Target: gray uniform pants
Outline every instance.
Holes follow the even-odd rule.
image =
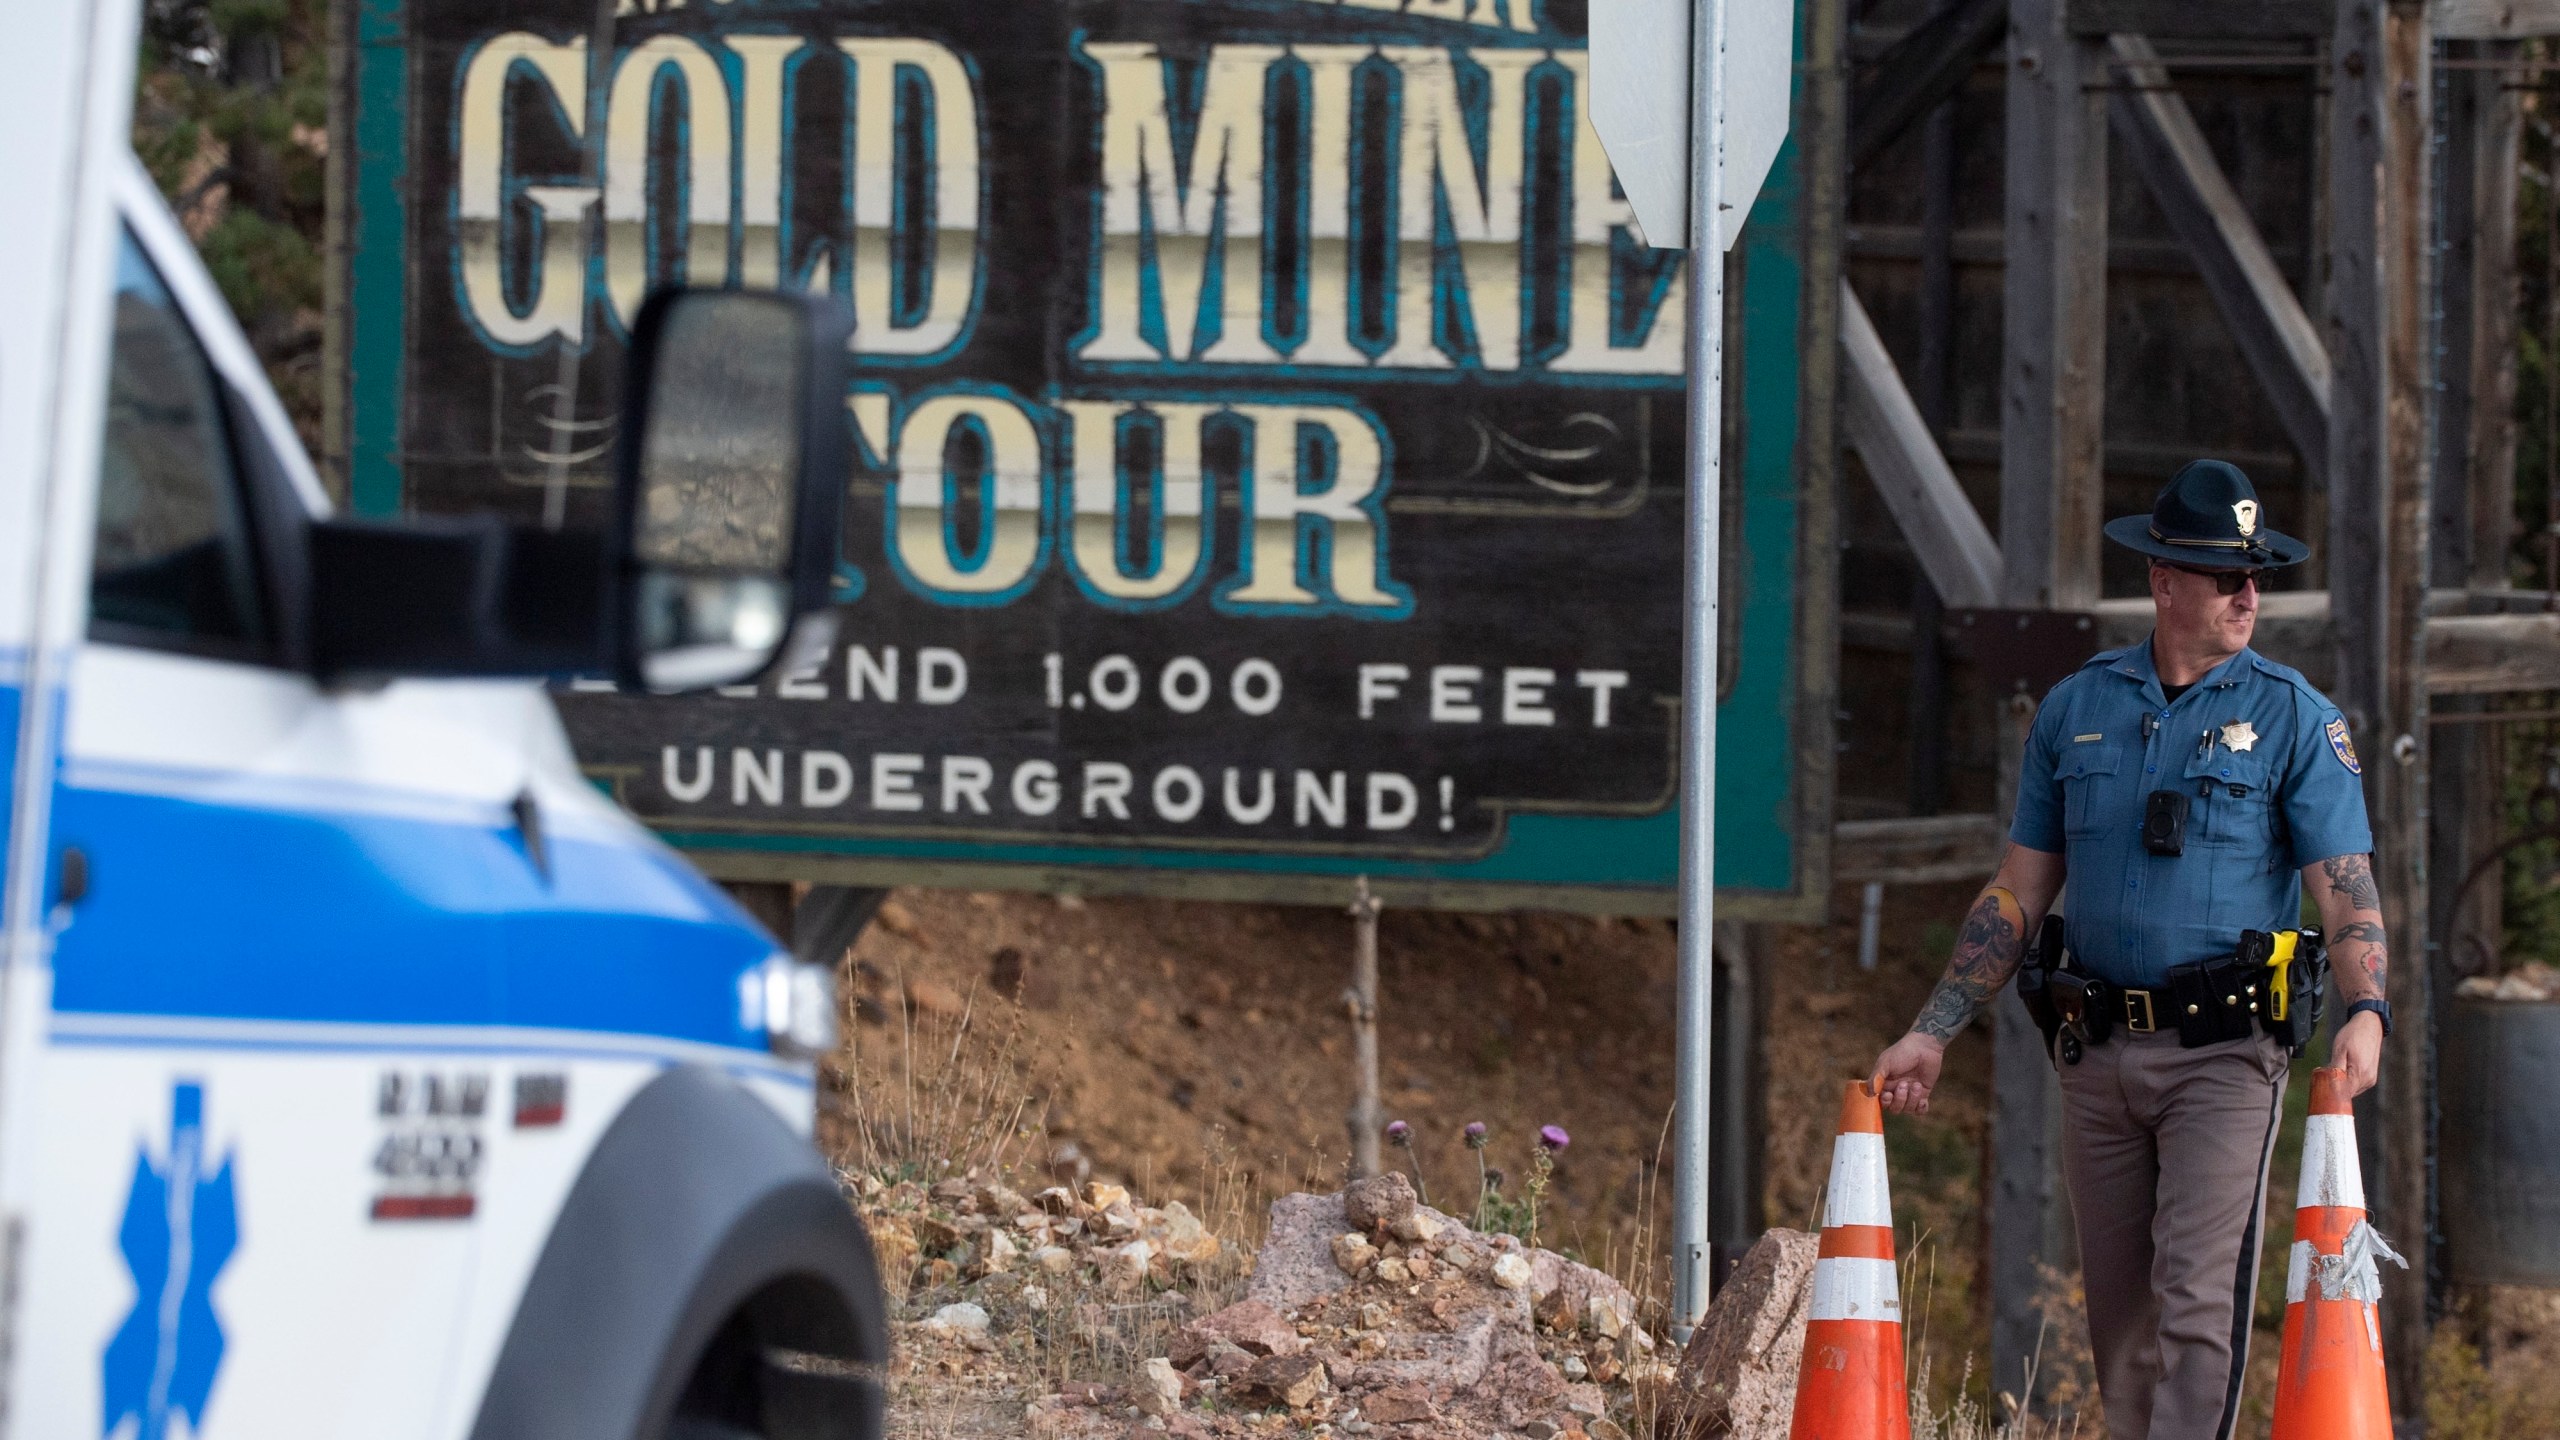
[[[2288,1063],[2284,1050],[2264,1035],[2188,1051],[2171,1031],[2135,1035],[2120,1029],[2105,1045],[2090,1048],[2078,1065],[2058,1065],[2063,1098],[2063,1162],[2078,1233],[2095,1367],[2111,1440],[2225,1440],[2238,1419],[2260,1255],[2267,1171],[2280,1118]]]

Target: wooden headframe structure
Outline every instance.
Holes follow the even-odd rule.
[[[2460,722],[2503,693],[2560,689],[2560,616],[2509,581],[2514,475],[2515,238],[2522,41],[2560,32],[2557,0],[1852,0],[1854,74],[1848,123],[1851,176],[1842,316],[1842,428],[1882,506],[1844,494],[1843,542],[1899,555],[1903,566],[1844,565],[1844,695],[1910,695],[1900,766],[1860,765],[1857,736],[1903,716],[1851,717],[1836,868],[1843,882],[1923,881],[1987,874],[2000,842],[2024,728],[2042,691],[2093,651],[2148,632],[2148,599],[2127,597],[2137,566],[2100,552],[2104,517],[2141,510],[2178,459],[2208,452],[2242,460],[2284,524],[2322,552],[2298,589],[2266,597],[2258,648],[2308,671],[2347,714],[2364,770],[2392,948],[2396,1027],[2364,1123],[2375,1223],[2417,1257],[2432,1252],[2431,1002],[2461,947],[2497,946],[2495,885],[2450,914],[2456,882],[2496,846],[2502,775],[2493,726]],[[2072,1268],[2054,1157],[2058,1099],[2040,1041],[2017,1005],[1998,1006],[1990,1259],[1995,1389],[2016,1392],[2036,1341],[2039,1262]],[[2421,1263],[2384,1287],[2394,1405],[2415,1408],[2435,1286]],[[1970,786],[1948,754],[1947,713],[1976,718]],[[1882,793],[1898,767],[1908,797]]]

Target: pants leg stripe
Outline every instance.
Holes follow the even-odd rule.
[[[2246,1379],[2249,1339],[2253,1327],[2256,1281],[2271,1154],[2281,1122],[2284,1085],[2273,1086],[2268,1121],[2262,1145],[2259,1178],[2253,1194],[2252,1206],[2235,1265],[2231,1345],[2231,1366],[2224,1409],[2213,1440],[2229,1440],[2234,1430]]]

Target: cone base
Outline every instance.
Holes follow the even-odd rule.
[[[2390,1440],[2393,1435],[2378,1318],[2373,1305],[2362,1301],[2310,1299],[2289,1306],[2283,1331],[2271,1440]]]
[[[1895,1323],[1858,1320],[1817,1320],[1808,1322],[1789,1440],[1908,1440],[1910,1429],[1901,1326]]]

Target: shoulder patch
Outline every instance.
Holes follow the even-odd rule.
[[[2325,733],[2331,750],[2341,764],[2352,774],[2361,775],[2361,766],[2351,741],[2348,724],[2343,717],[2335,717],[2326,722]]]

